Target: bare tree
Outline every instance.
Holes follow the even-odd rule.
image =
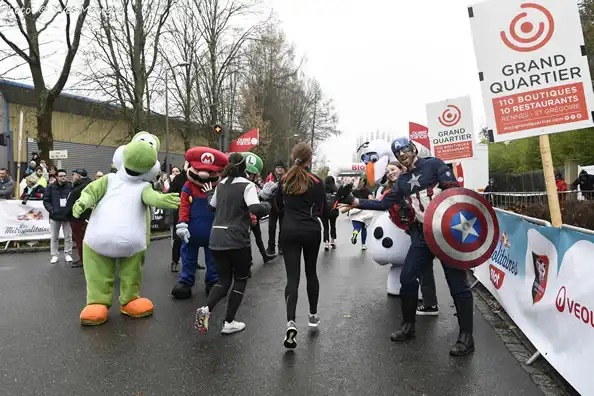
[[[112,10],[109,14],[101,12],[93,30],[93,46],[88,53],[90,73],[86,80],[119,105],[128,124],[130,135],[147,128],[150,98],[149,80],[156,68],[159,58],[160,41],[174,0],[118,0],[116,5],[114,0],[96,0],[100,10]]]
[[[18,30],[27,43],[28,49],[17,45],[14,40],[8,37],[8,32],[0,32],[0,39],[28,64],[36,93],[36,105],[37,137],[40,157],[51,163],[49,159],[49,151],[53,149],[53,143],[52,118],[55,101],[63,89],[68,79],[74,59],[78,51],[81,34],[86,18],[90,0],[84,0],[74,28],[74,32],[71,32],[72,22],[72,17],[65,1],[59,0],[59,5],[51,12],[47,12],[49,0],[45,0],[36,12],[21,12],[25,10],[32,10],[32,0],[16,0],[15,4],[9,0],[1,0],[11,12],[12,27],[18,27]],[[67,50],[58,79],[52,88],[47,88],[42,66],[42,58],[40,50],[41,35],[56,19],[62,13],[66,19],[65,28]]]
[[[249,39],[253,38],[263,25],[259,24],[253,25],[246,28],[241,28],[234,23],[241,20],[241,18],[254,13],[256,4],[253,0],[192,0],[198,12],[197,26],[205,43],[205,55],[197,58],[196,67],[204,82],[203,86],[209,109],[209,121],[211,126],[217,124],[223,115],[221,109],[221,100],[225,82],[233,70],[232,65],[239,55],[242,48]],[[216,144],[219,137],[215,135],[214,130],[212,130],[207,136],[210,145]]]
[[[182,114],[185,123],[179,132],[184,142],[185,151],[189,149],[191,145],[192,137],[206,133],[208,122],[208,118],[203,109],[205,108],[203,95],[196,93],[196,89],[200,90],[199,77],[195,67],[201,54],[201,32],[196,28],[197,20],[197,10],[192,3],[179,3],[172,11],[172,17],[167,25],[168,34],[163,36],[162,45],[162,54],[166,67],[163,73],[170,73],[171,78],[174,107],[173,111]],[[182,63],[188,63],[179,73],[174,67]],[[170,89],[169,86],[163,89]]]

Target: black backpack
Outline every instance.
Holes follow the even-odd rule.
[[[334,205],[336,201],[336,193],[331,193],[327,192],[326,194],[326,198],[329,211],[330,210],[336,209],[334,207]]]

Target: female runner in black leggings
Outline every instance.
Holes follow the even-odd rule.
[[[206,306],[197,309],[195,327],[204,335],[208,330],[208,321],[210,314],[220,300],[226,296],[233,282],[233,287],[229,297],[225,321],[221,333],[226,334],[231,334],[242,330],[246,327],[244,322],[235,321],[235,316],[243,297],[246,287],[252,259],[250,234],[251,222],[250,212],[259,217],[269,214],[271,206],[268,202],[260,203],[257,195],[256,186],[244,177],[246,168],[244,157],[239,153],[232,153],[229,157],[229,162],[222,174],[223,178],[213,191],[211,186],[202,187],[209,196],[209,204],[215,211],[215,217],[210,236],[209,247],[217,267],[219,278],[217,282],[210,291]]]
[[[307,143],[299,143],[292,149],[292,160],[294,164],[280,182],[276,193],[275,204],[277,209],[284,212],[281,238],[280,243],[283,251],[287,277],[287,284],[285,290],[285,298],[288,322],[284,344],[286,348],[295,348],[297,331],[295,320],[301,269],[301,256],[303,253],[310,311],[309,322],[309,327],[318,327],[320,320],[317,311],[319,292],[319,285],[316,269],[317,260],[320,247],[322,226],[321,219],[327,208],[324,184],[319,177],[309,172],[312,159],[312,149]]]

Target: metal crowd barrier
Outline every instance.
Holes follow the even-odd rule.
[[[504,209],[520,205],[524,206],[535,204],[547,204],[547,192],[482,192],[481,194],[495,207]],[[594,200],[594,191],[574,191],[558,192],[560,202],[561,201],[575,201]]]

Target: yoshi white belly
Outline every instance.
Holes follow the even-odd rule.
[[[123,170],[117,173],[108,175],[108,183],[106,192],[93,211],[85,235],[84,242],[97,253],[104,256],[113,258],[130,257],[147,248],[147,208],[142,201],[142,192],[149,183],[139,180],[127,179]]]

